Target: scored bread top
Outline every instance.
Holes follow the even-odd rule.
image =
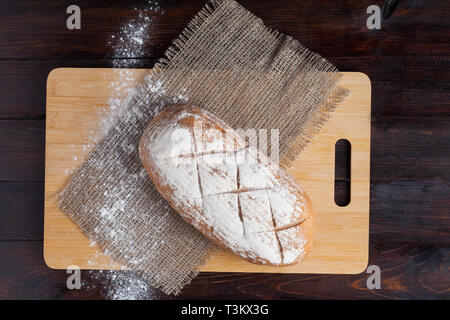
[[[198,107],[187,105],[175,105],[167,108],[155,117],[144,132],[139,147],[140,157],[156,188],[181,217],[217,244],[230,249],[236,254],[252,262],[275,265],[284,265],[296,263],[304,257],[312,242],[312,210],[310,202],[305,192],[285,171],[257,150],[248,145],[234,130],[216,116]]]

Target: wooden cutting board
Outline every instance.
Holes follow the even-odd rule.
[[[350,274],[363,272],[368,262],[369,220],[371,84],[369,79],[364,73],[345,72],[340,84],[351,90],[350,94],[288,171],[294,176],[307,191],[315,208],[314,245],[308,256],[300,264],[284,267],[273,267],[252,264],[226,251],[211,258],[201,271],[239,272],[308,273]],[[64,269],[73,264],[83,269],[125,269],[119,264],[114,262],[86,237],[78,226],[56,206],[55,196],[70,176],[70,172],[79,165],[93,147],[92,134],[98,130],[98,124],[102,113],[100,108],[107,108],[109,99],[113,94],[117,96],[117,86],[110,85],[122,80],[124,74],[128,74],[128,80],[122,91],[128,86],[134,86],[148,70],[135,69],[104,69],[59,68],[54,70],[48,75],[47,86],[46,155],[45,184],[44,258],[49,268]],[[347,139],[351,144],[351,202],[345,207],[338,207],[334,201],[334,172],[335,144],[340,139]]]

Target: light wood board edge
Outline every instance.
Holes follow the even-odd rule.
[[[352,89],[353,93],[346,99],[341,107],[337,110],[312,143],[302,154],[289,171],[294,177],[300,181],[306,190],[313,190],[314,185],[309,186],[308,179],[314,178],[320,180],[329,178],[330,172],[334,175],[334,161],[323,176],[310,177],[310,173],[319,165],[314,152],[321,152],[319,140],[323,138],[322,142],[334,139],[336,134],[333,128],[333,122],[342,121],[339,117],[340,111],[349,105],[358,105],[357,110],[350,110],[353,117],[357,117],[359,125],[343,126],[351,131],[344,133],[340,132],[340,138],[346,138],[352,142],[352,150],[359,151],[352,154],[352,202],[345,208],[334,206],[322,207],[322,210],[333,210],[343,215],[355,215],[359,218],[357,238],[358,247],[355,253],[349,252],[353,256],[349,264],[346,257],[336,257],[333,252],[339,252],[339,248],[331,248],[330,254],[326,257],[322,257],[314,263],[315,257],[311,254],[299,265],[277,268],[278,267],[261,266],[249,263],[227,252],[214,256],[200,271],[300,273],[360,273],[366,268],[368,260],[369,210],[370,172],[370,79],[363,73],[343,73],[341,85]],[[49,243],[47,217],[54,210],[59,210],[53,204],[53,208],[48,204],[54,200],[54,193],[47,193],[47,155],[46,157],[46,189],[44,241],[44,258],[48,267],[56,269],[65,269],[69,265],[78,265],[83,268],[92,269],[124,269],[121,265],[113,261],[95,246],[85,247],[89,241],[86,236],[80,238],[76,241],[61,243],[59,249],[75,251],[85,248],[76,257],[69,255],[62,259],[55,255],[54,249],[58,249],[58,245]],[[64,77],[66,72],[78,72],[85,73],[87,69],[95,73],[103,72],[107,74],[111,69],[91,69],[59,68],[52,70],[48,77],[47,89],[50,94],[53,88],[49,88],[49,82],[55,81],[60,77]],[[312,201],[316,208],[318,202],[322,206],[323,202],[329,200],[334,191],[322,193],[318,199]],[[135,69],[131,71],[139,75],[135,78],[145,75],[146,70]],[[81,232],[71,220],[71,231]],[[363,203],[362,207],[355,205],[355,201]],[[88,265],[92,259],[96,260],[94,265]],[[48,146],[46,129],[46,156]],[[363,194],[360,198],[354,198],[356,194]],[[332,148],[332,158],[334,159],[334,144]],[[69,219],[64,214],[60,219]],[[358,132],[356,139],[352,132]],[[341,258],[342,263],[335,263]]]

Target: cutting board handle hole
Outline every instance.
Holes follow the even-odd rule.
[[[341,207],[345,207],[350,203],[351,199],[351,145],[349,141],[345,139],[341,139],[336,142],[335,147],[335,170],[334,193],[334,200],[336,204]]]

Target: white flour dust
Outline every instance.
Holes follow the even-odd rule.
[[[111,35],[107,43],[111,50],[111,56],[118,59],[112,59],[112,67],[114,68],[115,78],[109,85],[110,93],[105,107],[97,108],[96,122],[89,134],[89,140],[86,144],[81,146],[84,155],[89,151],[104,137],[117,121],[127,110],[130,100],[135,92],[135,88],[137,80],[131,71],[123,68],[131,67],[139,62],[136,58],[145,57],[147,49],[151,43],[151,39],[154,20],[161,16],[164,12],[157,1],[148,1],[144,7],[133,7],[133,17],[122,23],[117,33]],[[83,281],[83,287],[87,292],[97,291],[104,298],[114,300],[131,300],[154,299],[157,290],[151,287],[148,282],[130,271],[118,271],[94,270],[88,272],[87,281]],[[125,200],[121,200],[114,208],[102,209],[101,216],[106,220],[113,222],[115,212],[123,209]],[[88,265],[93,268],[97,267],[97,259],[104,254],[98,253],[88,261]],[[70,160],[77,161],[81,159],[80,154],[75,154],[76,147],[72,144],[69,148],[72,152]],[[110,231],[111,238],[115,236],[117,232],[121,233],[119,228],[112,227]],[[156,92],[161,90],[161,83],[156,83],[150,90]],[[132,145],[125,145],[122,147],[132,153],[136,147]],[[72,169],[65,169],[65,176],[71,175],[75,170]],[[96,246],[96,242],[91,240],[89,247]]]
[[[97,293],[106,299],[113,300],[149,300],[158,298],[160,294],[157,290],[151,287],[148,282],[130,271],[104,271],[100,270],[98,271],[87,271],[87,275],[85,280],[82,284],[82,289],[89,293],[97,291]]]
[[[121,24],[118,32],[109,36],[108,45],[111,49],[112,63],[115,79],[108,84],[110,93],[108,97],[106,106],[98,107],[95,117],[87,120],[95,123],[92,130],[88,132],[89,138],[85,145],[81,145],[80,154],[74,154],[77,149],[71,144],[72,154],[70,160],[80,162],[86,155],[115,125],[120,118],[126,121],[135,117],[142,118],[139,110],[128,110],[130,103],[136,92],[137,79],[131,71],[126,69],[141,64],[143,60],[136,60],[148,56],[148,49],[151,45],[154,23],[164,12],[157,1],[148,1],[145,7],[133,8],[133,17]],[[153,299],[160,295],[159,291],[151,287],[147,281],[130,271],[99,271],[88,271],[87,281],[83,282],[83,288],[89,292],[96,291],[104,298],[115,300],[128,300]],[[102,195],[115,201],[112,206],[100,209],[100,216],[102,220],[101,232],[109,238],[110,243],[119,242],[126,242],[132,250],[133,244],[132,230],[123,230],[121,222],[116,219],[122,215],[129,201],[128,197],[130,188],[135,184],[136,179],[141,179],[148,176],[144,169],[137,174],[128,176],[126,180],[119,182],[117,190]],[[146,78],[147,90],[154,96],[163,97],[166,93],[163,83],[156,79],[152,81],[150,76]],[[87,264],[92,268],[99,268],[98,262],[103,254],[109,255],[107,251],[93,255]],[[185,89],[170,99],[173,103],[187,102],[188,98]],[[136,151],[138,147],[125,141],[121,146],[128,155]],[[127,260],[129,264],[137,266],[143,262],[136,258]],[[164,106],[161,98],[161,105],[156,106],[152,113],[157,114]],[[69,176],[75,171],[66,168],[65,175]],[[98,162],[98,169],[107,163]],[[96,246],[95,241],[91,241],[89,247]],[[134,211],[135,216],[143,213]],[[146,97],[140,97],[141,101],[145,101]],[[147,97],[149,104],[151,99]]]
[[[143,8],[132,8],[137,15],[124,23],[123,23],[118,34],[111,35],[108,44],[113,48],[112,53],[115,58],[138,58],[146,55],[144,44],[149,45],[151,38],[151,33],[155,16],[160,15],[164,13],[157,1],[148,1],[147,6]],[[115,62],[121,65],[127,61],[123,62]]]
[[[151,42],[151,37],[154,19],[163,14],[164,12],[157,1],[152,0],[147,2],[145,8],[133,8],[135,16],[122,24],[117,34],[111,35],[108,44],[112,49],[112,56],[117,59],[112,59],[112,66],[116,75],[116,80],[110,83],[111,94],[108,100],[108,104],[106,108],[100,108],[98,116],[97,131],[91,133],[92,143],[97,143],[109,130],[115,123],[120,116],[126,111],[129,101],[133,95],[135,89],[134,85],[137,79],[134,77],[132,72],[123,68],[132,66],[136,58],[145,57],[146,50]]]
[[[155,19],[158,19],[164,12],[158,1],[150,0],[144,6],[132,8],[132,17],[126,21],[122,23],[118,31],[109,37],[107,44],[111,49],[112,63],[115,75],[115,80],[109,83],[110,94],[107,100],[107,105],[104,107],[97,108],[95,120],[89,117],[90,121],[96,123],[89,132],[87,143],[81,146],[84,155],[89,151],[104,137],[117,121],[127,110],[130,100],[133,96],[137,79],[130,70],[124,69],[134,65],[139,61],[135,59],[145,57],[146,50],[151,42],[151,38]],[[75,154],[74,145],[70,145],[71,151],[71,156],[70,160],[77,163],[81,159],[80,154]],[[75,171],[72,169],[65,169],[64,176],[70,176]],[[157,84],[153,90],[159,91]],[[185,98],[181,93],[179,98]],[[135,146],[127,146],[132,149]]]

